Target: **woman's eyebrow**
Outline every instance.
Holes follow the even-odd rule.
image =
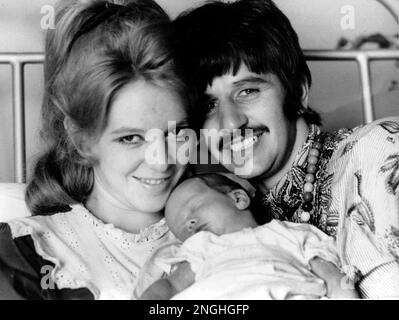
[[[122,126],[124,127],[121,127],[112,131],[111,134],[115,134],[130,133],[134,132],[137,133],[145,133],[145,130],[138,128],[128,127]]]
[[[112,131],[111,134],[116,134],[135,133],[139,133],[144,134],[149,130],[147,130],[140,128],[136,128],[123,126],[119,128]],[[189,126],[189,120],[186,118],[176,123],[176,127],[178,128],[187,127]],[[169,131],[169,127],[168,130],[167,130],[163,132],[167,133],[167,131]]]

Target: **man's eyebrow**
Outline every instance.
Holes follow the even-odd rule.
[[[246,84],[250,83],[251,84],[270,84],[271,82],[270,80],[264,77],[258,76],[249,76],[242,79],[233,82],[233,86],[235,87],[239,87]]]
[[[272,82],[271,80],[266,77],[258,76],[249,76],[242,79],[236,81],[232,83],[233,87],[238,88],[244,85],[249,84],[271,84]],[[205,101],[211,101],[216,99],[213,95],[205,92],[203,95]]]

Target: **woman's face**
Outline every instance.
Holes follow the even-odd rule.
[[[117,207],[128,210],[153,213],[162,210],[172,189],[177,183],[184,171],[185,165],[176,163],[175,158],[176,150],[179,146],[179,142],[173,147],[173,142],[180,130],[187,127],[187,115],[180,97],[171,89],[141,80],[125,85],[117,94],[111,106],[106,127],[99,139],[90,150],[96,161],[93,167],[95,179],[93,193],[97,190],[102,190],[103,195]],[[170,133],[171,127],[170,121],[174,121],[176,125],[176,131]]]

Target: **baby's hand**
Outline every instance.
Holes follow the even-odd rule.
[[[327,297],[334,299],[355,299],[359,298],[358,292],[354,289],[354,285],[346,281],[347,276],[338,269],[334,264],[319,257],[315,257],[309,262],[313,273],[318,276],[326,282],[327,288]]]

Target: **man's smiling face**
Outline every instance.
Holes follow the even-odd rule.
[[[208,99],[208,113],[203,128],[218,131],[222,130],[230,135],[232,139],[213,138],[207,140],[209,150],[214,157],[221,159],[222,163],[228,170],[245,178],[261,177],[266,178],[274,176],[284,166],[292,151],[296,135],[296,122],[288,120],[285,116],[283,110],[285,91],[278,77],[272,73],[257,74],[250,71],[243,63],[236,74],[229,73],[213,79],[212,83],[207,87],[206,92]],[[238,169],[234,161],[222,161],[227,158],[221,154],[229,152],[234,156],[235,153],[245,153],[245,164]],[[250,138],[244,139],[245,129],[251,129],[253,134]],[[243,136],[237,137],[235,129],[241,129]],[[238,172],[247,172],[242,175]]]

